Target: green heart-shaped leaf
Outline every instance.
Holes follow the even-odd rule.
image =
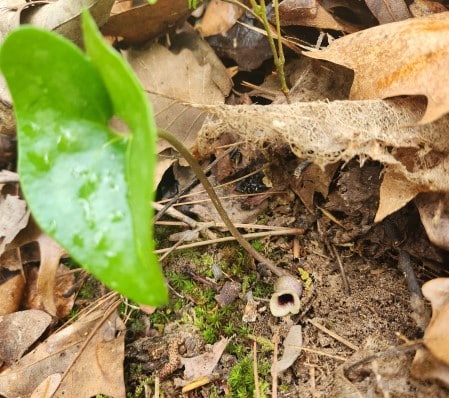
[[[150,106],[137,80],[127,65],[102,40],[89,14],[84,14],[85,41],[91,61],[75,45],[53,33],[34,27],[22,27],[9,35],[2,46],[0,54],[0,67],[6,79],[13,98],[17,122],[19,153],[19,172],[23,191],[34,218],[44,231],[54,238],[84,267],[110,287],[143,304],[158,305],[165,303],[167,299],[165,282],[153,250],[152,224],[153,174],[155,155],[156,130]],[[130,134],[126,136],[114,132],[107,126],[113,115],[118,116],[128,124]]]

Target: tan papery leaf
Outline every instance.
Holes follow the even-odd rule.
[[[372,99],[406,95],[425,95],[428,101],[426,112],[419,123],[427,123],[437,119],[449,111],[449,75],[447,71],[449,67],[449,12],[444,12],[426,17],[407,20],[379,26],[349,35],[333,41],[327,48],[321,51],[306,53],[309,57],[330,61],[351,68],[356,72],[350,95],[350,99]]]

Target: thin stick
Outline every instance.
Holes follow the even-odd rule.
[[[272,398],[277,398],[277,386],[278,382],[277,367],[278,361],[277,356],[278,356],[279,334],[279,328],[276,328],[276,329],[273,336],[274,349],[273,354],[273,361],[271,370],[272,382]]]
[[[343,262],[342,264],[341,258],[338,252],[333,244],[329,244],[334,256],[336,257],[337,263],[338,263],[342,279],[345,293],[347,296],[351,295],[351,292],[349,284],[346,273],[344,269]]]
[[[340,336],[334,332],[328,329],[315,320],[313,319],[309,319],[308,322],[310,323],[318,329],[322,331],[341,343],[345,345],[351,349],[355,351],[359,351],[359,347],[355,345],[346,339]]]
[[[289,227],[273,226],[269,225],[238,223],[233,223],[237,228],[250,229],[270,230],[273,231],[284,230],[286,231],[292,229]],[[158,221],[155,225],[176,226],[185,226],[189,224],[187,224],[181,221]],[[221,222],[213,222],[213,226],[208,222],[197,222],[197,226],[201,229],[204,223],[210,227],[222,228],[226,228],[225,224]],[[82,267],[77,269],[68,271],[67,273],[72,272],[78,272],[82,270]],[[327,255],[326,258],[331,259]]]
[[[332,354],[327,353],[323,351],[302,346],[301,349],[301,350],[319,355],[324,356],[344,362],[348,360],[348,358]]]
[[[260,398],[260,390],[258,374],[257,359],[257,343],[255,340],[253,343],[253,368],[254,380],[255,396],[256,398]]]
[[[303,233],[305,231],[303,229],[295,228],[288,229],[284,230],[276,231],[272,231],[252,233],[242,235],[243,239],[248,239],[248,240],[271,236],[294,235]],[[240,241],[233,236],[218,238],[213,240],[201,241],[178,246],[175,250],[180,250],[189,248],[198,247],[237,240],[240,244]],[[154,250],[156,254],[160,254],[165,253],[172,248],[167,248],[163,249]]]
[[[286,271],[276,266],[268,259],[260,253],[255,250],[243,237],[234,225],[227,214],[220,201],[215,191],[197,161],[178,139],[171,134],[162,130],[158,130],[159,137],[164,139],[170,143],[186,160],[189,164],[206,190],[219,214],[223,221],[227,226],[230,232],[243,248],[253,257],[277,276],[285,275]]]

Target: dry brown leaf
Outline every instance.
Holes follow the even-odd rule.
[[[415,17],[422,17],[433,14],[448,11],[448,9],[440,3],[436,1],[424,0],[416,0],[409,6],[411,14]]]
[[[222,104],[231,90],[232,84],[223,65],[206,43],[200,39],[196,33],[186,32],[174,38],[173,46],[181,50],[175,54],[160,44],[155,44],[146,50],[129,50],[125,56],[142,83],[152,102],[158,127],[171,132],[188,148],[192,146],[196,139],[197,133],[201,127],[206,116],[204,111],[183,104],[190,102],[202,104]],[[169,154],[166,156],[164,151],[170,151],[168,142],[160,140],[158,144],[158,152],[165,162],[158,162],[156,173],[156,184],[160,181],[165,170],[172,164],[176,157]]]
[[[420,123],[427,123],[437,119],[449,111],[449,74],[445,72],[449,69],[449,11],[422,18],[409,19],[404,21],[383,25],[352,34],[333,41],[327,48],[321,51],[306,53],[309,57],[330,61],[351,68],[356,72],[350,95],[351,99],[367,99],[384,98],[405,95],[423,95],[427,97],[428,103],[426,111]]]
[[[233,4],[225,2],[221,0],[212,0],[207,7],[201,22],[201,31],[204,37],[219,34],[225,34],[236,22],[243,14],[243,8],[237,6]]]
[[[22,274],[16,274],[11,278],[4,282],[0,286],[0,315],[5,315],[10,314],[18,310],[21,302],[25,287],[25,281]]]
[[[40,260],[39,273],[37,281],[37,296],[39,296],[41,300],[42,308],[49,313],[54,316],[57,314],[57,310],[55,300],[55,291],[56,277],[60,263],[60,259],[65,252],[56,242],[45,234],[41,234],[36,241],[39,243],[41,262]]]
[[[449,336],[447,332],[449,329],[449,278],[437,278],[425,283],[422,288],[424,296],[430,301],[432,308],[432,317],[425,331],[423,339],[426,349],[420,349],[416,355],[412,367],[412,374],[416,377],[421,379],[434,378],[438,379],[449,385]]]
[[[426,330],[423,338],[425,345],[437,359],[449,366],[449,336],[447,332],[449,329],[449,278],[437,278],[425,283],[422,288],[424,296],[431,302],[432,308],[432,318]]]
[[[125,397],[125,390],[123,381],[124,333],[116,337],[116,333],[123,330],[123,324],[115,313],[110,316],[95,333],[69,370],[68,367],[74,359],[89,334],[102,318],[102,311],[98,311],[83,318],[50,337],[35,349],[9,368],[0,374],[0,394],[8,398],[30,395],[47,377],[53,374],[67,372],[64,376],[55,396],[74,397],[89,397],[100,393],[108,396]]]
[[[134,0],[116,0],[111,10],[111,15],[119,14],[121,13],[129,10],[132,9]]]
[[[54,286],[51,290],[47,292],[43,289],[40,289],[46,297],[44,298],[48,301],[50,297],[50,292],[53,292],[53,300],[56,311],[55,316],[58,318],[63,318],[68,315],[73,307],[75,296],[73,289],[75,278],[68,268],[62,264],[60,264],[57,269],[56,278],[53,280]],[[32,309],[44,309],[49,312],[43,305],[43,298],[38,289],[38,280],[40,276],[40,271],[38,267],[32,267],[27,269],[26,275],[27,281],[24,298],[22,304],[25,308]],[[66,294],[71,291],[73,291],[71,295]]]
[[[126,397],[123,369],[124,353],[125,325],[116,313],[114,312],[95,334],[92,339],[84,349],[81,355],[67,373],[56,392],[58,397],[70,398],[91,397],[100,394],[113,397]]]
[[[415,201],[420,214],[421,220],[423,224],[430,241],[437,246],[449,251],[449,195],[446,193],[426,193],[417,197]]]
[[[301,172],[300,176],[294,179],[291,183],[291,187],[299,197],[308,210],[313,211],[313,201],[315,192],[318,192],[322,194],[324,198],[327,198],[329,191],[329,186],[337,169],[340,167],[339,162],[326,166],[324,170],[314,164],[309,165],[305,170]]]
[[[5,362],[8,366],[20,359],[25,351],[39,338],[49,325],[51,321],[52,317],[43,311],[35,310],[28,310],[13,313],[5,316],[0,316],[0,361]]]
[[[181,363],[185,366],[184,373],[184,379],[187,381],[191,380],[196,379],[202,376],[209,375],[214,369],[218,363],[229,341],[227,338],[223,338],[214,344],[210,352],[207,352],[198,356],[190,358],[181,358]]]
[[[379,222],[389,215],[400,209],[413,199],[419,192],[418,188],[404,177],[404,175],[392,170],[387,169],[384,174],[380,189],[379,205],[374,222]]]
[[[144,4],[118,14],[112,15],[101,30],[104,35],[114,36],[123,38],[127,44],[139,44],[150,40],[185,22],[190,13],[187,0],[160,0],[153,4]]]
[[[59,385],[61,381],[61,374],[52,374],[45,379],[33,392],[30,398],[52,398],[54,393]]]
[[[8,248],[19,248],[31,242],[37,242],[39,246],[39,258],[40,264],[38,276],[35,274],[34,269],[30,269],[27,278],[25,308],[42,309],[54,316],[60,317],[64,317],[69,313],[73,306],[75,294],[65,295],[73,286],[75,279],[73,274],[62,275],[67,272],[65,266],[60,265],[60,259],[66,253],[58,244],[42,232],[31,218],[27,227],[20,232]]]
[[[60,0],[46,4],[40,4],[36,5],[25,0],[7,0],[2,2],[2,7],[7,11],[0,14],[0,40],[11,30],[19,26],[19,24],[31,24],[36,25],[45,29],[54,31],[79,44],[81,43],[82,38],[80,14],[83,9],[88,9],[99,26],[103,25],[108,19],[114,0]],[[23,12],[26,8],[27,12]]]
[[[12,242],[18,233],[27,225],[29,217],[29,213],[26,207],[26,202],[17,196],[7,195],[5,199],[2,195],[0,198],[0,239],[2,238],[0,245],[0,256],[4,252],[7,245]]]
[[[355,32],[359,30],[359,28],[343,21],[338,21],[320,4],[315,0],[284,0],[279,5],[279,15],[281,26],[304,26],[313,27],[321,29],[329,29],[347,32]],[[273,15],[272,22],[275,22]]]
[[[370,10],[377,19],[380,24],[384,24],[392,22],[400,21],[411,17],[409,10],[404,0],[364,0]]]
[[[440,361],[437,360],[430,352],[425,349],[420,349],[416,352],[411,368],[411,373],[414,378],[421,380],[439,380],[449,387],[449,366]]]

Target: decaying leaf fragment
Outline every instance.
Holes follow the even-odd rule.
[[[184,375],[185,380],[192,380],[209,374],[213,371],[220,359],[229,341],[227,338],[223,338],[214,344],[210,352],[206,352],[198,356],[191,358],[181,358],[181,363],[185,366]]]
[[[278,374],[288,369],[293,364],[300,354],[302,349],[302,327],[299,325],[293,325],[290,329],[287,336],[283,342],[284,350],[283,354],[281,358],[277,363],[276,370],[277,374]]]
[[[335,40],[325,50],[306,53],[310,57],[330,61],[351,68],[356,72],[350,95],[351,99],[367,99],[384,98],[405,95],[425,95],[428,101],[427,109],[420,122],[427,123],[437,119],[449,111],[449,75],[447,71],[449,67],[449,11],[421,18],[409,19],[402,21],[370,28]]]

